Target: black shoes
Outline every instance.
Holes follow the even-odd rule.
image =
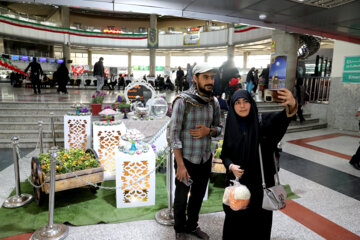
[[[360,164],[357,162],[349,162],[355,169],[360,170]]]
[[[188,232],[188,233],[193,235],[201,239],[207,240],[209,239],[209,235],[201,230],[200,227],[198,227],[193,231]]]
[[[185,233],[177,233],[175,234],[176,240],[186,240],[187,239]]]

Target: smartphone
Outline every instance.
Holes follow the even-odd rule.
[[[187,185],[184,178],[182,181],[182,183],[186,185],[187,186],[192,186],[190,185],[194,182],[193,181],[192,179],[188,177],[187,180]]]
[[[283,102],[283,100],[278,97],[278,92],[277,91],[279,90],[272,90],[272,93],[273,101],[279,103]]]

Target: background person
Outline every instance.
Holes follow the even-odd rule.
[[[97,92],[100,92],[104,84],[104,79],[105,75],[103,63],[104,58],[102,57],[100,57],[98,62],[95,63],[94,68],[94,76],[96,77],[97,81]]]
[[[55,82],[58,82],[58,86],[57,93],[59,93],[61,92],[65,94],[68,94],[67,89],[66,87],[69,80],[70,80],[69,76],[69,72],[67,68],[65,62],[61,63],[59,67],[55,73],[54,72],[54,76]]]
[[[263,190],[258,147],[261,143],[266,187],[274,186],[274,178],[275,170],[273,154],[277,144],[282,138],[286,131],[292,116],[297,112],[297,105],[296,101],[289,90],[284,88],[277,91],[280,99],[284,101],[280,104],[287,107],[283,112],[269,113],[263,113],[260,122],[259,120],[257,107],[255,102],[248,91],[244,90],[238,90],[232,96],[226,121],[224,140],[222,148],[221,158],[227,170],[227,183],[236,177],[240,177],[240,183],[247,186],[251,193],[250,202],[246,209],[238,211],[234,211],[228,206],[223,204],[223,208],[225,213],[225,218],[223,230],[223,239],[234,239],[234,235],[238,239],[270,239],[272,223],[272,211],[262,209]]]
[[[27,67],[24,71],[26,73],[31,67],[30,80],[31,80],[34,92],[34,94],[40,94],[41,92],[40,79],[40,75],[44,74],[43,73],[41,66],[37,61],[35,56],[34,58],[33,56],[33,60]],[[39,91],[36,91],[36,87],[37,89]]]

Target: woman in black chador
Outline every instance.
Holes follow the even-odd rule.
[[[232,96],[228,114],[226,121],[226,126],[221,158],[227,170],[227,183],[231,179],[240,178],[241,183],[247,186],[251,193],[250,202],[246,210],[233,211],[228,205],[223,205],[225,213],[225,219],[223,231],[223,239],[239,239],[243,240],[250,239],[260,239],[258,240],[270,239],[272,222],[272,211],[262,210],[262,200],[263,194],[258,146],[261,144],[265,177],[266,185],[268,187],[274,186],[274,179],[275,169],[273,157],[274,150],[286,131],[292,116],[296,113],[297,107],[297,103],[290,91],[287,89],[280,89],[278,92],[278,97],[284,101],[280,104],[287,107],[281,112],[269,113],[265,113],[259,116],[256,104],[254,100],[246,90],[237,90]]]

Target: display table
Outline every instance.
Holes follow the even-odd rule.
[[[122,208],[144,206],[155,205],[155,153],[149,144],[143,144],[146,148],[146,150],[128,151],[130,146],[128,142],[121,140],[120,145],[125,148],[115,151],[116,167],[116,204],[117,208]]]
[[[79,148],[85,150],[91,147],[91,113],[81,113],[78,115],[74,113],[74,114],[69,113],[64,116],[64,145],[65,149],[75,148]]]
[[[157,118],[156,118],[152,120],[136,120],[132,119],[133,114],[128,114],[128,119],[121,119],[127,128],[128,129],[136,129],[140,131],[145,137],[144,142],[148,142],[164,125],[166,125],[170,118],[169,117]]]
[[[93,146],[95,151],[98,155],[99,160],[104,168],[104,180],[115,180],[115,154],[118,150],[117,149],[120,143],[120,136],[126,132],[126,128],[124,124],[120,121],[114,121],[109,124],[105,122],[95,121],[93,124]]]

